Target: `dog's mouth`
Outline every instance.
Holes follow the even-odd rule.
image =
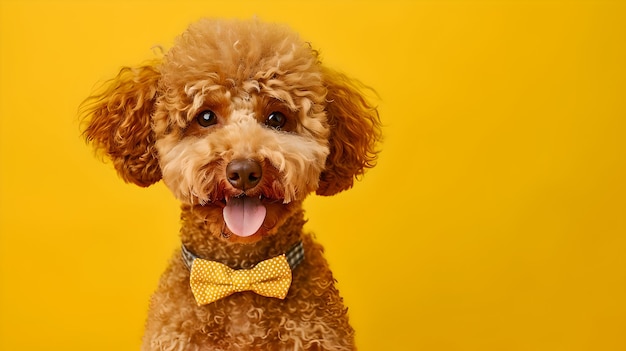
[[[228,197],[224,200],[225,204],[223,211],[223,217],[226,225],[231,233],[240,237],[248,237],[253,235],[259,231],[265,220],[267,213],[266,207],[262,201],[262,196],[252,197],[245,195],[241,195],[236,197]]]
[[[210,215],[214,222],[219,215],[217,211],[221,211],[221,233],[216,232],[217,227],[213,229],[216,233],[235,242],[248,243],[269,235],[273,234],[282,223],[291,208],[294,201],[294,197],[286,198],[285,189],[280,181],[281,175],[274,167],[266,166],[263,170],[263,178],[259,183],[249,187],[236,188],[227,178],[209,182],[203,181],[203,185],[197,193],[201,195],[192,200],[201,206],[211,210]],[[219,165],[213,167],[219,175],[226,173],[219,171]],[[209,172],[209,176],[202,179],[215,179]]]

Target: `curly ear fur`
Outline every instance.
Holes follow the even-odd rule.
[[[377,109],[369,104],[361,92],[361,85],[342,74],[323,67],[323,75],[327,90],[327,109],[328,121],[331,133],[329,140],[330,153],[326,161],[325,170],[321,173],[319,186],[316,192],[319,195],[329,196],[351,188],[355,179],[363,175],[366,169],[374,167],[378,152],[376,148],[377,144],[381,139],[381,124]]]
[[[162,179],[154,144],[155,140],[151,127],[151,115],[157,95],[157,83],[160,77],[160,73],[155,67],[157,63],[153,63],[136,68],[126,67],[122,68],[116,77],[104,85],[103,91],[88,98],[83,102],[82,108],[86,126],[83,135],[87,141],[93,143],[96,150],[102,152],[111,159],[120,176],[127,182],[131,182],[146,187]]]

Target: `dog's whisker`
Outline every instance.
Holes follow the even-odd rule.
[[[229,235],[231,234],[226,232],[226,224],[224,223],[222,227],[221,234],[222,237],[226,239],[229,239],[231,235]]]

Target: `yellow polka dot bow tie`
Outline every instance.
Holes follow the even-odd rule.
[[[261,262],[250,269],[235,270],[221,263],[197,258],[183,246],[183,259],[190,269],[190,284],[192,292],[198,305],[208,304],[238,292],[251,291],[263,296],[284,299],[289,291],[292,279],[292,269],[303,260],[302,242],[301,242],[287,253]]]

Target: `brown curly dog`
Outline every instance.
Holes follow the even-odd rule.
[[[354,333],[320,245],[303,228],[305,222],[302,204],[307,194],[332,195],[352,187],[354,179],[374,165],[381,133],[378,112],[362,95],[361,85],[322,65],[318,53],[288,28],[258,21],[202,20],[188,27],[162,59],[134,68],[127,67],[84,103],[85,138],[111,159],[123,180],[147,187],[161,179],[182,203],[181,249],[175,253],[152,298],[143,341],[143,350],[354,350]],[[233,281],[227,284],[211,282],[211,293],[191,286],[211,280],[201,275],[214,268],[198,268],[203,260],[217,263]],[[241,278],[243,273],[273,258],[278,258],[265,273],[250,273],[256,277],[282,270],[281,277]],[[227,285],[231,288],[214,300],[202,300]],[[275,296],[266,291],[281,290],[271,284],[280,280],[287,290]]]

